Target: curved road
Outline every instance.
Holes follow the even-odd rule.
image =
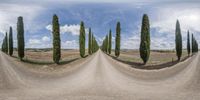
[[[172,67],[159,70],[146,70],[134,69],[127,65],[116,61],[99,50],[99,51],[85,60],[85,61],[75,65],[64,73],[54,73],[49,74],[45,73],[33,72],[27,68],[25,64],[17,62],[15,59],[8,56],[0,52],[0,100],[200,100],[200,59],[198,54]]]

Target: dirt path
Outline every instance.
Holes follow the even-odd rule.
[[[131,68],[129,66],[116,61],[111,58],[103,53],[99,50],[95,55],[90,57],[87,61],[81,63],[73,66],[78,68],[72,71],[67,72],[64,74],[55,73],[56,78],[51,75],[46,75],[38,73],[32,73],[30,70],[24,69],[26,67],[19,67],[24,64],[18,64],[13,61],[14,59],[9,57],[2,53],[0,53],[0,100],[200,100],[200,59],[198,54],[190,58],[184,62],[178,64],[172,67],[159,70],[151,70],[149,71]]]

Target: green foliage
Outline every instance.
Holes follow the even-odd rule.
[[[92,44],[93,44],[92,46],[93,50],[92,48],[93,53],[97,51],[99,48],[98,44],[94,36],[93,38],[92,42],[93,40]]]
[[[12,31],[12,27],[10,27],[9,34],[9,55],[12,56],[13,54],[13,38]]]
[[[190,35],[188,30],[187,37],[187,47],[188,57],[190,54],[190,49],[191,51],[190,44]]]
[[[176,54],[178,58],[178,61],[180,61],[182,53],[182,38],[180,26],[179,22],[177,19],[176,26],[175,36],[176,48]]]
[[[198,43],[192,33],[192,52],[193,54],[197,52],[198,52]]]
[[[195,51],[195,50],[194,47],[195,49],[194,41],[194,37],[192,33],[192,53],[196,52]]]
[[[5,37],[4,37],[1,49],[2,52],[5,52]]]
[[[2,48],[2,52],[6,53],[7,55],[8,53],[8,42],[7,37],[8,39],[7,35],[7,31],[6,34],[3,40]]]
[[[103,39],[102,50],[103,52],[108,53],[108,48],[109,44],[107,43],[109,43],[108,39],[108,35],[107,34],[104,40]]]
[[[57,64],[59,64],[59,61],[61,56],[60,41],[60,31],[59,20],[57,16],[58,15],[53,15],[53,19],[52,24],[53,25],[52,28],[53,32],[52,30],[53,38],[53,61]]]
[[[85,56],[85,30],[84,23],[85,22],[81,21],[80,28],[79,42],[79,46],[80,56],[83,57]]]
[[[5,42],[5,53],[8,54],[8,36],[6,31]]]
[[[110,28],[109,35],[109,42],[108,53],[111,54],[112,44],[112,33]]]
[[[92,53],[96,53],[94,52],[98,51],[99,47],[97,42],[93,34],[91,36],[92,41],[91,39],[92,43],[91,41],[92,46],[91,44],[91,49]]]
[[[23,17],[19,16],[21,17],[18,17],[17,28],[17,35],[18,43],[17,41],[18,47],[18,55],[21,61],[24,56],[24,28]]]
[[[93,51],[94,45],[94,40],[93,42],[94,38],[93,34],[91,34],[91,52],[94,53],[94,49]]]
[[[108,36],[107,34],[105,38],[106,39],[104,39],[101,47],[102,51],[108,54],[111,54],[112,42],[112,34],[110,29]]]
[[[144,13],[142,22],[141,35],[140,50],[140,56],[142,59],[144,63],[145,65],[147,61],[148,61],[150,53],[150,28],[149,19],[146,13],[145,15]]]
[[[91,28],[89,28],[88,41],[88,52],[91,56],[92,52],[92,34],[91,36],[92,32],[91,34]]]
[[[117,22],[116,33],[116,39],[115,43],[116,41],[115,52],[115,56],[118,57],[119,57],[120,53],[120,37],[121,39],[120,35],[121,31],[120,24],[120,22]]]
[[[109,47],[108,42],[108,35],[106,35],[105,42],[105,52],[108,53],[108,45]]]

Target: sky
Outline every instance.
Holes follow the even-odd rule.
[[[86,34],[88,34],[88,29],[91,28],[93,33],[97,40],[100,46],[105,37],[108,33],[111,28],[112,32],[112,38],[113,50],[115,46],[116,23],[119,21],[121,24],[121,49],[139,49],[140,39],[141,25],[143,13],[149,16],[150,23],[151,45],[151,49],[175,49],[175,25],[177,20],[179,20],[183,39],[183,48],[186,48],[187,35],[187,31],[192,32],[200,45],[200,2],[196,0],[140,0],[55,0],[34,0],[0,0],[0,43],[1,45],[6,32],[9,32],[9,26],[13,27],[14,45],[16,47],[17,38],[16,37],[16,29],[17,17],[22,16],[24,20],[25,38],[25,48],[52,48],[52,18],[54,14],[58,15],[60,24],[61,47],[64,49],[78,49],[79,47],[78,43],[79,35],[80,22],[84,21],[86,29]],[[88,37],[86,37],[86,48],[87,46],[87,41]]]

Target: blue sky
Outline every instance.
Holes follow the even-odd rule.
[[[55,3],[54,0],[31,0],[27,1],[23,0],[0,0],[0,43],[2,43],[3,38],[5,34],[8,30],[11,25],[14,31],[14,44],[16,47],[16,25],[18,16],[24,16],[26,48],[47,48],[52,47],[52,39],[51,26],[52,18],[53,14],[57,14],[59,18],[61,29],[61,42],[62,48],[67,48],[71,49],[78,48],[78,44],[79,28],[80,21],[85,21],[86,31],[87,33],[90,26],[99,44],[101,44],[103,39],[110,29],[112,30],[113,40],[113,49],[114,45],[115,29],[117,21],[121,21],[121,47],[124,49],[138,49],[140,41],[140,29],[141,25],[142,17],[144,13],[148,14],[150,22],[151,32],[151,49],[174,49],[175,24],[177,19],[180,21],[183,39],[183,47],[187,46],[186,45],[186,36],[187,30],[194,34],[200,45],[200,38],[199,34],[200,30],[200,9],[199,2],[194,0],[193,1],[181,0],[164,0],[161,2],[158,0],[152,0],[150,3],[149,0],[118,0],[120,1],[112,0],[104,0],[98,1],[94,0],[59,0]]]

